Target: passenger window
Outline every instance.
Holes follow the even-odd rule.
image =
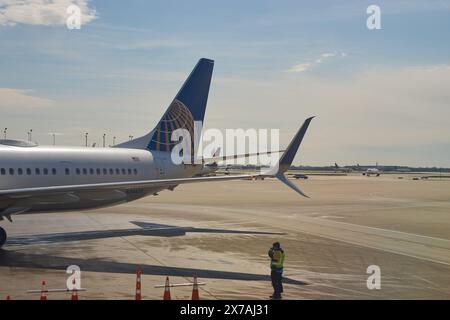
[[[23,174],[23,172],[22,168],[19,168],[18,170],[18,174],[21,175]]]
[[[116,174],[120,175],[118,174],[120,174],[120,169],[116,169]]]
[[[123,168],[122,170],[122,174],[124,174],[125,176],[126,172],[126,169]]]
[[[14,175],[14,170],[15,169],[11,168],[10,167],[9,172],[10,175]]]
[[[76,174],[79,175],[80,175],[81,172],[79,168],[76,169]]]
[[[100,175],[101,173],[101,171],[98,167],[96,170],[97,175]]]
[[[52,168],[52,174],[55,175],[57,174],[57,170],[54,168]]]
[[[40,175],[40,170],[41,169],[37,168],[36,167],[35,172],[36,175]]]
[[[65,174],[68,175],[70,174],[70,169],[69,168],[65,168]]]
[[[45,168],[44,167],[43,172],[44,175],[48,175],[48,170],[49,169]]]
[[[85,168],[83,168],[82,171],[85,176],[87,173],[87,169]]]
[[[27,175],[31,175],[32,173],[31,169],[29,168],[27,168],[26,171]]]
[[[109,172],[112,176],[114,173],[113,169],[109,169]]]
[[[138,172],[136,168],[133,169],[135,175],[137,175]]]
[[[5,175],[6,174],[6,170],[3,168],[1,168],[0,171],[1,175]]]
[[[129,167],[128,171],[128,175],[131,175],[132,173],[132,171]]]
[[[105,168],[103,168],[103,174],[106,175],[107,175],[107,169]]]

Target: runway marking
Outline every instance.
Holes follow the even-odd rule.
[[[174,210],[181,210],[184,212],[198,212],[199,208],[210,208],[208,215],[219,215],[224,212],[237,218],[243,214],[259,216],[258,223],[262,223],[267,222],[272,229],[280,228],[285,230],[305,233],[356,245],[369,248],[406,256],[418,259],[450,266],[450,240],[392,230],[366,226],[299,215],[294,218],[288,214],[282,216],[269,211],[205,206],[187,205],[173,205],[155,204],[155,207]],[[291,221],[297,221],[301,224],[295,224]]]

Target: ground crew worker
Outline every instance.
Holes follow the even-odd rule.
[[[276,300],[281,299],[281,294],[283,291],[282,279],[283,267],[285,256],[285,254],[279,242],[275,242],[270,250],[269,249],[268,255],[271,259],[271,276],[272,284],[274,292],[271,298]]]

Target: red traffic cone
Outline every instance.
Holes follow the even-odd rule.
[[[164,300],[171,300],[170,287],[169,281],[169,277],[167,275],[166,279],[165,288],[163,299]]]
[[[78,300],[78,293],[77,293],[78,291],[75,285],[76,285],[76,281],[77,280],[73,279],[73,283],[74,287],[73,286],[71,300]]]
[[[135,300],[141,300],[141,271],[139,267],[136,272],[136,285]]]
[[[45,289],[46,283],[45,281],[42,281],[42,286],[41,291],[40,300],[47,300],[47,290]]]
[[[194,276],[194,281],[192,295],[192,300],[199,300],[199,292],[198,287],[197,276]]]
[[[7,295],[6,298],[6,300],[11,300],[11,299],[10,295]]]

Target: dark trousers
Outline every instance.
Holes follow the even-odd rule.
[[[272,284],[274,291],[274,295],[275,297],[280,296],[283,291],[282,278],[282,272],[276,270],[272,270],[271,273],[271,278]]]

